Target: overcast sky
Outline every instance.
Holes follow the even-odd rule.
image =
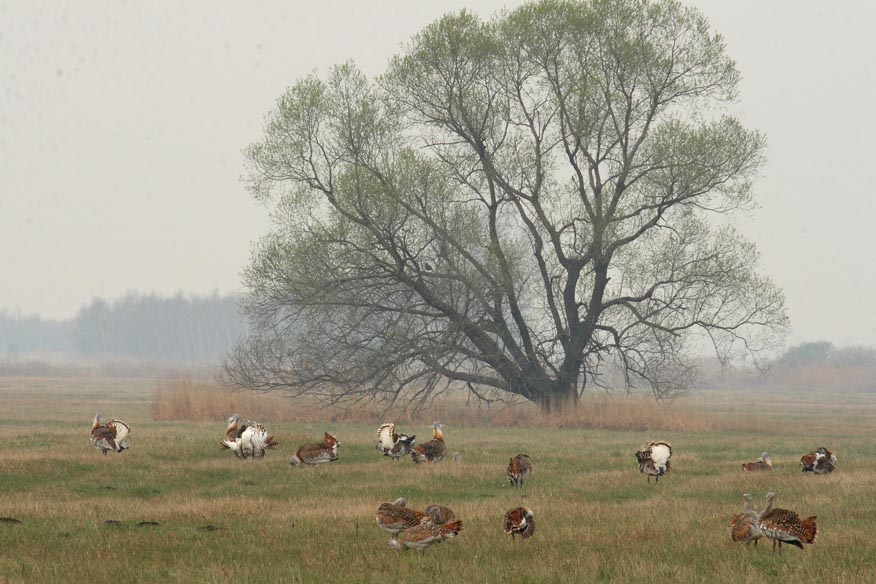
[[[351,58],[368,74],[379,74],[403,41],[446,11],[468,7],[486,16],[517,1],[407,1],[157,2],[0,0],[0,308],[59,318],[71,317],[94,296],[114,299],[131,289],[171,294],[178,290],[200,293],[236,291],[254,240],[268,230],[267,210],[254,203],[240,184],[243,147],[260,137],[262,118],[285,88],[305,74]],[[869,294],[876,290],[873,159],[876,130],[876,11],[869,2],[830,3],[809,1],[699,0],[694,2],[723,36],[744,77],[737,114],[747,125],[764,131],[769,139],[768,162],[757,185],[761,208],[738,224],[760,246],[762,268],[784,288],[793,325],[792,342],[825,338],[839,344],[876,344],[876,320]]]

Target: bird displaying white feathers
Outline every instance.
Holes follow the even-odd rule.
[[[396,433],[394,423],[388,422],[381,425],[378,430],[377,435],[378,440],[376,448],[381,451],[384,455],[396,460],[403,456],[407,456],[412,450],[416,437],[403,434]]]
[[[239,414],[234,414],[227,419],[226,437],[219,443],[223,448],[232,450],[238,459],[257,458],[262,458],[267,450],[275,448],[278,444],[261,423],[248,420],[241,423]]]
[[[98,412],[93,420],[90,436],[90,441],[92,445],[106,455],[108,451],[112,451],[120,453],[126,450],[130,447],[129,443],[126,439],[130,433],[130,427],[123,421],[114,419],[104,424],[102,421],[102,415]]]
[[[647,444],[643,445],[642,450],[636,453],[636,457],[639,464],[639,468],[640,472],[647,475],[649,483],[651,475],[655,477],[655,482],[659,481],[659,477],[663,476],[670,471],[670,459],[672,455],[672,447],[668,442],[662,441],[652,441]]]

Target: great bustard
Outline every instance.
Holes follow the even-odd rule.
[[[768,471],[772,470],[772,462],[771,458],[767,452],[763,452],[758,460],[754,462],[744,463],[742,465],[742,469],[747,472]]]
[[[376,447],[379,450],[386,456],[390,457],[394,460],[398,460],[400,457],[408,455],[411,451],[416,437],[396,433],[394,423],[388,422],[381,425],[377,433],[378,441]]]
[[[525,480],[532,472],[532,462],[530,457],[525,454],[518,454],[510,459],[507,471],[507,475],[510,485],[522,487]]]
[[[786,543],[803,549],[803,544],[814,544],[817,536],[817,516],[812,516],[802,520],[795,512],[783,509],[773,509],[773,500],[776,494],[771,492],[767,494],[767,505],[758,516],[758,526],[763,535],[773,541],[773,554],[778,541],[779,555],[782,555],[782,544]]]
[[[411,549],[422,551],[432,544],[441,542],[447,539],[454,538],[462,531],[463,527],[462,521],[458,519],[444,524],[436,524],[432,519],[427,516],[422,519],[419,524],[404,531],[404,536],[401,542],[394,539],[390,541],[390,546],[395,549]]]
[[[837,458],[833,452],[823,447],[821,447],[801,457],[802,472],[812,472],[815,474],[829,474],[834,470],[837,464]]]
[[[301,464],[311,465],[315,465],[338,460],[338,448],[341,444],[332,433],[325,432],[323,442],[319,443],[309,444],[301,446],[297,451],[290,459],[289,463],[293,466],[297,466]]]
[[[424,513],[407,508],[405,498],[400,498],[391,503],[383,503],[378,506],[376,513],[376,521],[380,528],[391,534],[393,541],[399,533],[419,524],[422,519],[426,516]],[[390,546],[394,545],[390,542]]]
[[[411,453],[412,460],[416,463],[429,462],[437,462],[442,460],[445,454],[446,450],[441,424],[438,422],[433,423],[433,439],[423,444],[414,447]]]
[[[731,520],[731,537],[732,541],[748,545],[753,541],[756,545],[762,534],[758,525],[758,514],[752,508],[752,494],[743,494],[744,505],[741,513],[733,516]]]
[[[507,511],[504,516],[503,526],[505,533],[511,535],[513,540],[516,535],[522,535],[523,539],[527,539],[533,535],[535,528],[534,512],[530,508],[521,506]]]
[[[655,476],[655,481],[659,482],[659,478],[670,472],[670,459],[672,455],[672,447],[668,442],[660,441],[652,441],[647,444],[642,446],[642,450],[636,453],[636,458],[639,464],[639,468],[640,472],[646,474],[649,482],[651,476]]]
[[[108,451],[112,451],[120,453],[131,447],[126,439],[130,433],[129,425],[122,421],[114,419],[104,424],[102,421],[102,415],[98,412],[93,420],[90,436],[90,441],[92,445],[106,455]]]

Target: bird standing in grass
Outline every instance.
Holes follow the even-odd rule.
[[[90,435],[90,441],[93,446],[101,451],[105,456],[109,450],[120,453],[131,447],[126,439],[130,433],[130,427],[123,421],[114,419],[104,424],[102,421],[102,415],[98,412],[94,417]]]
[[[639,468],[640,472],[646,474],[650,483],[650,476],[655,476],[655,482],[659,482],[659,478],[670,472],[670,464],[669,460],[672,455],[672,448],[669,443],[662,441],[651,441],[647,445],[643,445],[642,450],[636,453],[636,457],[639,464]]]
[[[234,414],[226,420],[228,424],[224,438],[220,443],[223,448],[232,450],[239,459],[253,458],[262,458],[267,450],[275,448],[278,444],[261,423],[247,420],[241,424],[239,414]]]
[[[747,472],[768,471],[772,471],[772,463],[771,458],[767,452],[763,452],[758,460],[754,462],[744,463],[742,465],[743,471]]]
[[[789,510],[772,508],[775,493],[769,492],[767,496],[767,505],[758,516],[758,526],[763,535],[773,541],[772,553],[775,553],[776,544],[778,541],[779,555],[782,555],[782,544],[786,543],[804,549],[803,544],[815,544],[818,530],[817,523],[817,516],[812,516],[802,520],[797,513]]]
[[[332,433],[325,432],[323,442],[319,443],[309,444],[301,446],[297,451],[290,459],[289,463],[293,466],[297,466],[301,464],[311,465],[315,465],[334,461],[338,459],[338,450],[340,443]]]
[[[433,423],[433,439],[428,442],[414,447],[411,453],[412,460],[416,463],[429,462],[438,462],[443,459],[446,449],[441,425],[438,421]]]
[[[530,508],[521,506],[512,509],[506,512],[504,516],[503,527],[506,534],[511,535],[513,540],[516,535],[521,535],[525,540],[533,535],[535,528],[534,512]]]
[[[741,513],[733,516],[731,520],[731,538],[733,542],[749,545],[752,541],[757,545],[758,541],[762,536],[758,523],[758,515],[752,508],[752,494],[743,494],[744,505]]]
[[[507,471],[507,475],[511,486],[517,486],[522,487],[525,479],[532,473],[532,462],[530,457],[525,454],[518,454],[510,459]]]

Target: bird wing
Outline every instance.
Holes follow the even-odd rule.
[[[390,451],[395,445],[397,441],[392,437],[395,433],[395,427],[393,423],[383,423],[378,430],[377,436],[380,447],[384,452]]]
[[[377,521],[380,526],[389,529],[396,529],[403,530],[418,525],[425,515],[423,513],[390,503],[383,503],[378,508],[376,514]]]

